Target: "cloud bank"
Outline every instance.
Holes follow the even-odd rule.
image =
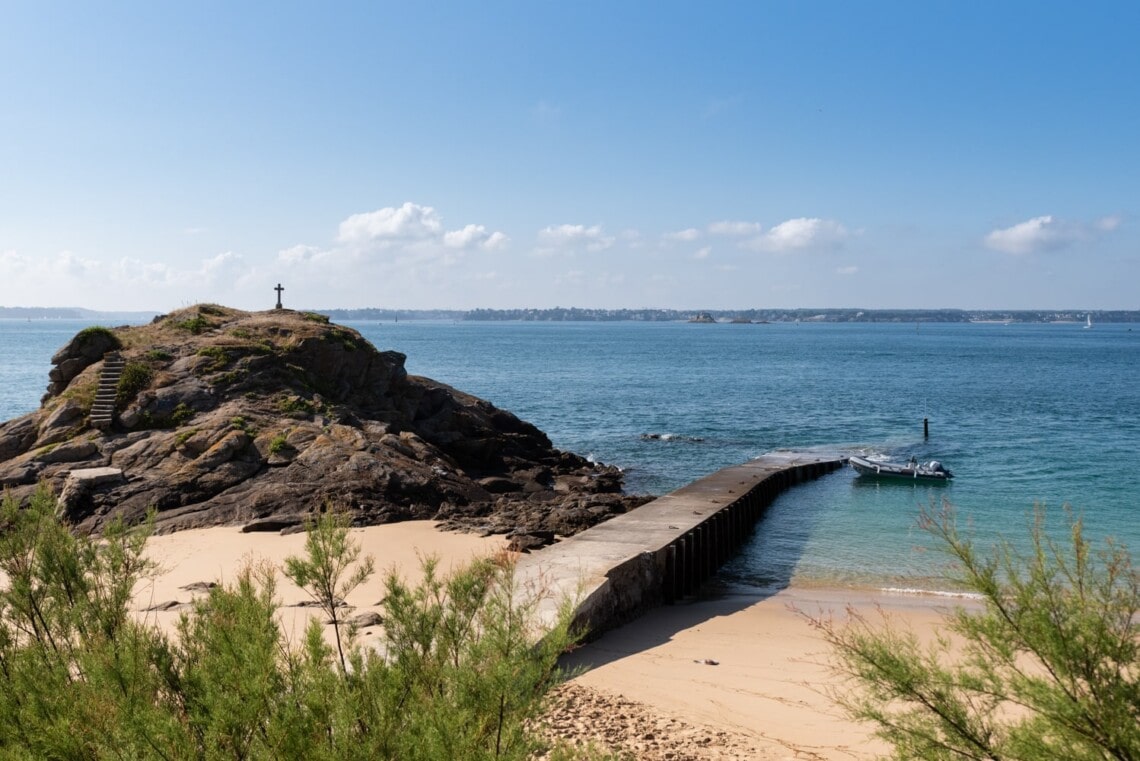
[[[1008,227],[993,230],[984,237],[984,245],[992,250],[1017,255],[1030,254],[1064,248],[1076,243],[1089,241],[1117,230],[1122,224],[1121,217],[1114,215],[1102,217],[1090,223],[1059,220],[1053,215],[1041,215]]]

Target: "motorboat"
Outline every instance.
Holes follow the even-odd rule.
[[[952,472],[943,466],[939,461],[935,460],[920,463],[913,457],[905,463],[897,463],[873,460],[853,455],[849,457],[850,466],[861,476],[906,480],[947,481],[953,477]]]

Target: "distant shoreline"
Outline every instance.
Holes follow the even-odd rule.
[[[749,309],[723,310],[550,308],[542,309],[484,309],[462,310],[430,309],[392,309],[375,307],[355,309],[301,309],[325,315],[336,321],[354,320],[396,322],[404,320],[563,322],[688,322],[738,324],[801,323],[917,323],[1040,324],[1085,322],[1088,316],[1096,323],[1140,323],[1140,310],[1056,309],[1023,310],[899,309]],[[28,307],[0,307],[0,319],[19,320],[61,319],[146,322],[161,313],[153,311],[103,311],[80,308]],[[694,320],[699,315],[710,319]]]

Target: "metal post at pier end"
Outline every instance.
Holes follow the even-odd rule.
[[[929,439],[929,418],[924,417],[923,421],[924,435],[924,439]]]

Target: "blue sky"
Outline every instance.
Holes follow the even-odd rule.
[[[284,284],[286,306],[310,308],[645,307],[700,309],[823,307],[1140,309],[1140,4],[1120,2],[757,2],[147,3],[8,2],[0,6],[0,304],[166,310],[205,300],[250,309],[272,307],[276,282]]]

